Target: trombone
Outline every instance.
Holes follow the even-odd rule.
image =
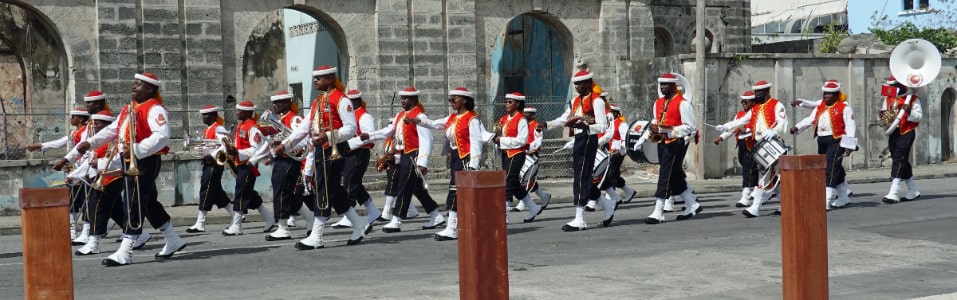
[[[129,181],[125,181],[125,192],[128,196],[123,198],[129,199],[128,205],[129,228],[135,230],[141,229],[143,220],[140,185],[138,179],[140,172],[138,168],[137,158],[134,149],[136,141],[136,114],[134,109],[135,103],[134,99],[127,107],[127,130],[129,131],[126,142],[126,150],[129,156],[129,160],[128,167],[125,172],[125,175],[132,176],[133,182],[133,187],[130,186]],[[131,214],[133,208],[131,207],[134,194],[136,198],[137,209],[140,217],[137,221],[134,227]],[[130,193],[132,188],[135,193]]]

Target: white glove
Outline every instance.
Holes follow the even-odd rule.
[[[715,126],[715,130],[716,130],[719,132],[726,132],[730,131],[730,128],[728,126],[721,124],[723,125],[719,125]]]
[[[770,139],[778,135],[776,130],[768,130],[763,133],[763,138],[766,139]]]

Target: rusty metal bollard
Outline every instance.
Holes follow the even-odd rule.
[[[73,287],[72,250],[68,233],[69,223],[68,218],[70,201],[69,188],[63,187],[54,188],[26,188],[20,189],[20,199],[23,247],[24,279],[25,299],[74,299]]]
[[[505,220],[505,171],[459,171],[454,174],[457,188],[458,222],[458,248],[460,299],[467,300],[481,300],[508,299],[508,258],[507,235]]]
[[[798,299],[829,299],[828,278],[827,221],[824,199],[825,195],[825,173],[827,161],[825,155],[806,155],[802,156],[784,156],[780,157],[781,183],[781,210],[783,288],[783,299],[793,300]]]

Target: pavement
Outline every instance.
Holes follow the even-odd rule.
[[[739,192],[741,179],[738,175],[719,179],[692,180],[688,183],[697,194],[703,194],[733,192]],[[629,186],[637,190],[636,201],[644,200],[651,201],[655,190],[655,179],[648,175],[648,169],[638,169],[624,176]],[[573,202],[571,180],[567,179],[540,180],[540,187],[553,195],[551,203],[556,204],[569,203]],[[957,177],[957,163],[945,163],[939,164],[915,166],[913,172],[918,180],[925,179],[946,178]],[[889,168],[876,168],[874,169],[852,170],[847,171],[847,178],[852,188],[856,184],[888,182],[890,172]],[[178,206],[166,207],[174,225],[184,230],[195,222],[197,213],[195,205]],[[19,235],[21,221],[19,216],[0,216],[0,235]],[[445,196],[448,185],[440,182],[430,182],[430,193],[444,211]],[[221,210],[214,210],[208,214],[206,225],[217,228],[216,224],[227,224],[231,221],[229,216]],[[385,201],[381,191],[370,191],[378,208],[382,209]],[[254,222],[262,220],[258,213],[252,211],[247,217],[247,221]],[[364,215],[364,208],[356,207],[359,214]],[[268,208],[272,209],[272,203],[267,201]],[[259,193],[271,193],[271,191],[265,190]],[[538,202],[537,196],[532,197]],[[413,199],[414,204],[419,203]]]

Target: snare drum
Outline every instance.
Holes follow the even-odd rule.
[[[784,143],[784,141],[775,137],[776,138],[764,139],[755,146],[754,159],[757,162],[761,165],[762,169],[769,169],[777,162],[780,157],[787,153],[787,152],[791,147]]]
[[[642,145],[642,149],[638,151],[633,150],[635,145],[640,139],[645,132],[649,121],[641,120],[636,120],[631,123],[626,137],[627,156],[637,163],[642,163],[659,164],[659,158],[657,152],[657,145],[649,140],[645,140]]]
[[[539,166],[538,162],[539,158],[534,155],[526,155],[525,161],[521,170],[520,171],[519,176],[522,184],[527,184],[536,177]]]
[[[602,181],[603,177],[607,170],[609,166],[610,162],[610,156],[608,151],[599,148],[596,154],[593,169],[593,183],[598,183]]]

